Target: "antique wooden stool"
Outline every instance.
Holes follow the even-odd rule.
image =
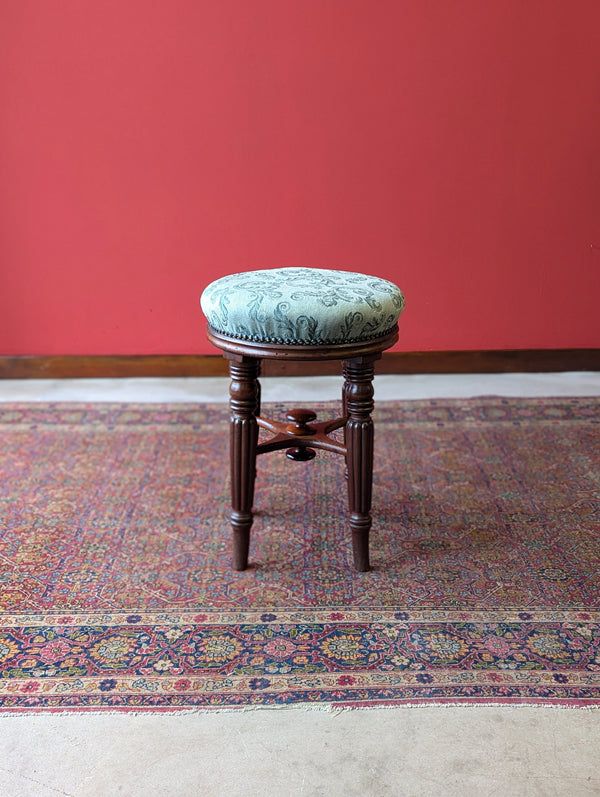
[[[210,284],[202,294],[201,305],[208,322],[208,339],[223,352],[230,365],[230,455],[234,570],[247,568],[257,455],[284,449],[290,459],[306,462],[315,456],[315,448],[342,454],[346,461],[350,518],[355,569],[369,571],[369,539],[373,464],[374,431],[372,419],[374,362],[398,340],[398,319],[404,307],[404,296],[394,284],[386,280],[358,273],[310,268],[276,268],[229,275]],[[260,367],[262,358],[300,361],[341,360],[343,364],[342,418],[317,422],[314,411],[301,408],[289,411],[286,423],[261,417]],[[259,444],[258,427],[272,432],[271,438]],[[344,444],[329,435],[332,431],[344,428]]]

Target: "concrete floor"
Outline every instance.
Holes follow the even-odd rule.
[[[112,714],[0,716],[0,797],[70,797],[149,794],[182,797],[201,795],[268,795],[274,797],[304,795],[408,795],[517,795],[561,796],[600,795],[600,712],[595,710],[504,706],[424,707],[345,711],[306,710],[301,707],[234,712],[138,715]],[[226,399],[226,380],[219,379],[136,380],[0,381],[0,401],[213,401]],[[381,376],[376,379],[377,399],[490,395],[600,395],[600,373],[443,376]],[[339,397],[339,380],[333,377],[293,379],[294,399],[320,400]],[[274,378],[263,380],[265,401],[290,397],[290,382]]]

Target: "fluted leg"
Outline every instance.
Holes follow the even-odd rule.
[[[241,356],[230,359],[230,452],[232,509],[231,520],[233,535],[233,569],[244,570],[247,566],[251,526],[253,521],[252,509],[256,468],[256,449],[258,437],[258,428],[256,415],[260,400],[260,391],[258,379],[260,360]]]
[[[348,419],[345,430],[347,453],[348,483],[348,494],[355,569],[362,572],[370,570],[369,555],[369,534],[372,522],[370,513],[372,492],[374,437],[374,428],[371,416],[374,404],[373,395],[374,358],[366,357],[344,361],[344,402],[347,407]]]

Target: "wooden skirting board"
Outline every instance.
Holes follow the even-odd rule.
[[[228,372],[228,364],[219,354],[211,355],[131,355],[19,356],[0,356],[0,379],[62,378],[186,377],[225,376]],[[466,351],[386,352],[376,366],[376,372],[390,374],[465,373],[600,371],[600,349],[521,349],[515,350]],[[308,363],[264,360],[262,372],[265,376],[323,375],[340,373],[340,364],[335,361]]]

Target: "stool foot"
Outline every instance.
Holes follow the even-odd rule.
[[[252,513],[240,513],[234,512],[231,516],[231,521],[233,533],[233,547],[232,566],[235,571],[242,571],[246,569],[248,564],[248,560],[250,537],[250,531],[253,519]]]
[[[370,570],[369,549],[369,534],[372,522],[370,515],[364,516],[362,515],[352,514],[350,518],[350,525],[352,534],[353,556],[355,569],[359,572],[367,572]]]

